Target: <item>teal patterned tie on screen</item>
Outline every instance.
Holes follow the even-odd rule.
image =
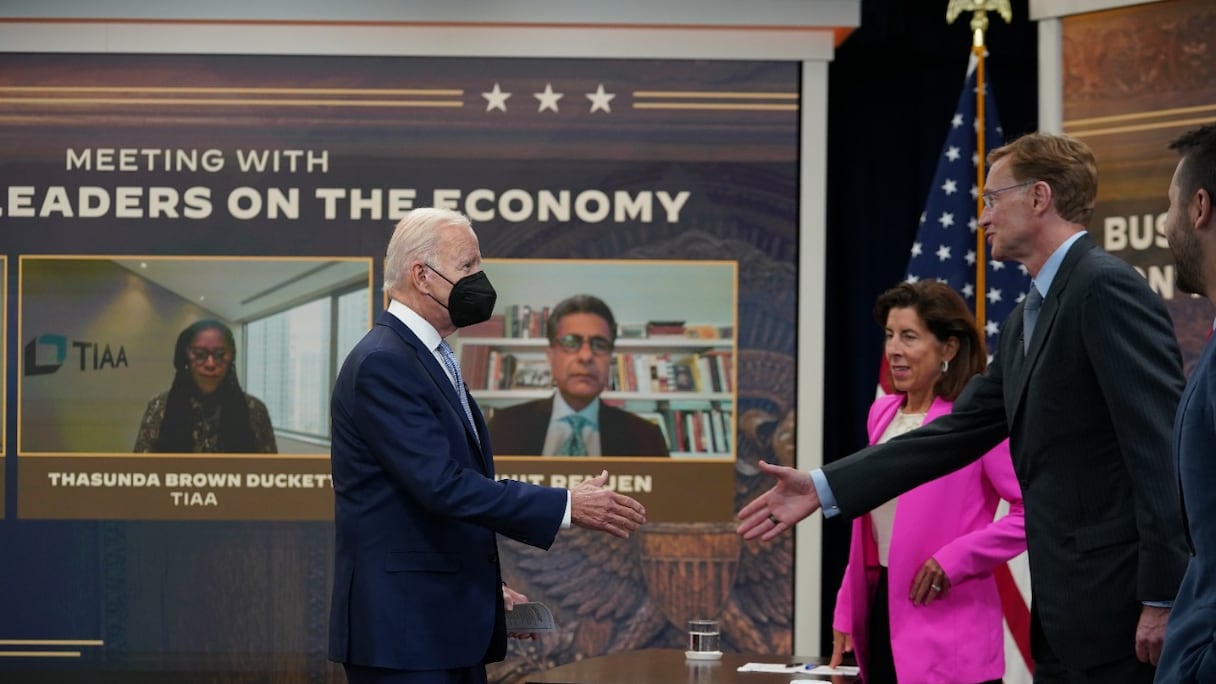
[[[557,455],[583,456],[587,456],[588,454],[583,435],[584,428],[591,425],[591,421],[585,417],[579,414],[570,414],[559,419],[571,426],[571,435],[562,446]]]
[[[1027,295],[1023,312],[1024,328],[1023,335],[1024,351],[1028,352],[1036,322],[1043,302],[1043,298],[1036,286],[1032,285],[1031,289]]]
[[[463,380],[452,349],[444,339],[439,344],[438,348],[448,370],[454,379],[454,386],[463,409],[475,436],[479,437],[468,400]]]

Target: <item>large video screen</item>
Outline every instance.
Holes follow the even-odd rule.
[[[755,480],[755,459],[790,458],[794,397],[799,235],[799,64],[791,62],[102,54],[0,55],[0,193],[6,302],[3,511],[0,544],[13,559],[0,570],[0,632],[50,656],[0,658],[0,669],[219,673],[215,681],[247,681],[232,673],[306,672],[310,682],[334,675],[324,656],[333,553],[328,394],[346,351],[383,315],[383,256],[395,223],[413,207],[441,206],[469,215],[500,302],[488,326],[462,331],[453,339],[480,407],[491,421],[497,476],[563,487],[608,468],[612,487],[642,500],[653,523],[620,544],[568,529],[548,557],[502,543],[499,560],[507,580],[552,608],[570,638],[513,654],[492,677],[506,681],[541,662],[565,662],[611,649],[679,646],[687,615],[734,615],[731,648],[791,643],[789,620],[733,591],[734,578],[765,578],[789,596],[789,543],[744,550],[729,522]],[[532,434],[513,440],[502,417],[541,413],[570,391],[567,381],[593,386],[603,424],[619,427],[576,457]],[[585,329],[548,339],[549,313],[578,294],[600,298],[615,316],[615,340]],[[572,586],[602,570],[621,574],[617,606],[586,613]],[[696,559],[697,587],[674,580],[689,567],[680,558]]]

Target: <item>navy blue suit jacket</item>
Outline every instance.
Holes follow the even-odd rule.
[[[1193,552],[1167,625],[1167,632],[1156,681],[1171,684],[1216,682],[1216,561],[1216,498],[1213,494],[1212,485],[1216,473],[1216,343],[1209,341],[1184,391],[1175,421],[1173,442],[1179,475],[1180,491],[1188,525],[1188,536]]]
[[[432,353],[401,321],[387,311],[345,359],[332,395],[332,470],[335,493],[336,550],[328,658],[337,662],[402,670],[443,670],[468,667],[503,659],[506,643],[496,533],[542,548],[550,547],[560,526],[568,497],[566,490],[495,479],[487,428],[475,403],[469,396],[480,444],[462,409],[454,387]]]

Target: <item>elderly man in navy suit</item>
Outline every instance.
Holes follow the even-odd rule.
[[[1210,337],[1182,395],[1174,426],[1174,453],[1179,473],[1179,484],[1192,554],[1169,621],[1156,682],[1174,684],[1216,682],[1216,526],[1216,492],[1211,485],[1216,471],[1216,347]],[[1183,135],[1170,145],[1182,154],[1169,187],[1169,208],[1166,220],[1166,235],[1176,263],[1176,279],[1180,291],[1203,295],[1216,303],[1216,219],[1212,218],[1216,196],[1216,125],[1209,125]]]
[[[505,601],[523,598],[503,587],[495,534],[547,549],[560,529],[573,525],[626,537],[646,521],[644,508],[632,498],[603,489],[607,472],[568,491],[495,478],[490,440],[482,414],[462,381],[459,368],[444,338],[461,327],[488,319],[497,296],[483,270],[477,237],[465,215],[440,209],[416,209],[399,222],[387,247],[384,288],[392,300],[387,311],[345,359],[332,398],[332,470],[335,493],[336,550],[328,658],[342,663],[351,684],[485,684],[485,663],[501,660],[506,651]]]
[[[1183,385],[1180,355],[1165,305],[1131,266],[1097,247],[1085,232],[1097,191],[1097,164],[1091,149],[1079,139],[1036,132],[993,151],[980,222],[986,230],[994,259],[1021,261],[1034,280],[1032,290],[1002,325],[999,354],[985,375],[973,377],[948,414],[919,429],[808,473],[763,463],[762,470],[778,477],[778,485],[740,510],[740,533],[769,540],[819,508],[853,518],[916,486],[972,462],[1008,435],[1013,463],[1024,493],[1026,533],[1032,585],[1031,636],[1036,684],[1140,684],[1153,681],[1171,605],[1186,567],[1186,546],[1169,443],[1170,425]]]

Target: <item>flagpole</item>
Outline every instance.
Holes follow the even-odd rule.
[[[976,217],[983,213],[983,194],[985,187],[986,130],[985,113],[985,94],[986,90],[984,66],[986,49],[984,35],[988,25],[987,12],[996,10],[1008,24],[1012,17],[1009,0],[950,0],[947,10],[947,22],[952,23],[962,11],[972,11],[971,27],[973,32],[972,51],[976,58],[976,151],[977,155],[976,174],[976,186],[978,190],[976,197]],[[984,227],[977,223],[976,238],[976,274],[975,320],[977,328],[983,337],[986,325],[986,243]]]
[[[1009,0],[948,0],[947,20],[950,24],[963,11],[972,11],[971,27],[973,34],[972,52],[976,60],[976,186],[978,190],[976,197],[976,214],[975,312],[977,329],[983,340],[986,335],[986,315],[987,293],[986,282],[987,264],[985,230],[977,221],[984,209],[983,194],[985,190],[986,154],[986,103],[985,60],[986,52],[984,35],[988,25],[987,12],[997,11],[1007,23],[1011,22],[1012,16]],[[1032,677],[1034,668],[1030,651],[1030,619],[1029,610],[1013,576],[1009,564],[994,567],[994,575],[1001,598],[1002,612],[1010,633],[1027,669],[1026,675]]]
[[[977,59],[976,150],[978,159],[976,166],[978,192],[977,197],[976,217],[980,216],[983,210],[983,194],[985,187],[986,130],[985,113],[985,87],[983,29],[975,29],[975,38],[972,50]],[[976,325],[981,332],[985,329],[986,315],[986,247],[985,230],[977,217],[976,246]]]

